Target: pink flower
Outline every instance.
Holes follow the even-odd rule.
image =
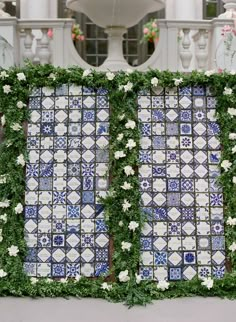
[[[84,35],[81,35],[80,38],[81,41],[84,41],[85,39]]]
[[[153,21],[152,26],[153,28],[157,28],[157,24],[154,22]]]
[[[148,28],[144,28],[143,31],[144,34],[148,34],[149,33],[149,29]]]
[[[50,29],[48,29],[47,35],[51,40],[53,37],[53,31],[50,27]]]
[[[75,39],[80,40],[81,38],[81,36],[79,35],[75,37],[77,38]]]
[[[72,39],[74,40],[76,36],[73,32],[72,35]]]
[[[154,36],[156,36],[156,32],[154,30],[152,33],[152,36],[156,37]]]
[[[223,69],[219,68],[218,69],[218,73],[223,73]]]

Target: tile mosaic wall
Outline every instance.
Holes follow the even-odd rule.
[[[25,197],[25,235],[29,249],[25,264],[25,270],[29,276],[72,277],[78,274],[86,276],[97,276],[108,271],[109,239],[104,221],[104,212],[98,198],[106,194],[108,187],[108,181],[104,176],[108,168],[108,149],[109,137],[108,133],[109,121],[109,105],[106,91],[101,89],[96,91],[92,89],[65,85],[55,90],[47,88],[40,88],[33,91],[29,101],[31,116],[28,126],[27,146],[29,154],[26,173],[27,183]]]
[[[215,111],[216,101],[207,88],[199,87],[186,87],[179,90],[158,88],[152,93],[140,93],[138,99],[139,109],[138,114],[141,124],[142,138],[141,143],[139,175],[143,209],[148,219],[141,237],[142,259],[140,271],[144,279],[167,279],[172,280],[191,279],[197,275],[202,277],[211,275],[221,278],[224,274],[224,263],[225,259],[224,246],[223,207],[222,192],[216,182],[219,172],[217,165],[220,159],[220,146],[217,136],[219,128],[215,118]]]

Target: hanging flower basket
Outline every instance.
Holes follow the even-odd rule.
[[[153,19],[151,20],[143,26],[143,37],[141,42],[147,42],[154,43],[155,46],[158,43],[159,39],[159,30],[157,22],[158,21]]]

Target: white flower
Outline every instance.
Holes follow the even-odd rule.
[[[6,142],[6,146],[9,147],[13,144],[12,143],[11,140],[7,140]]]
[[[44,281],[47,283],[52,283],[53,281],[53,279],[49,278],[48,278]]]
[[[123,90],[124,89],[124,85],[119,85],[119,88],[118,86],[119,91]]]
[[[64,284],[68,282],[67,278],[63,278],[59,280],[61,284],[62,282]]]
[[[131,206],[131,205],[126,198],[125,200],[124,198],[124,201],[122,205],[123,211],[126,212]]]
[[[133,139],[129,139],[127,145],[126,143],[126,148],[128,148],[130,150],[134,148],[135,146],[136,148],[136,143]]]
[[[236,184],[236,176],[234,176],[232,180],[233,183]]]
[[[129,190],[133,188],[131,184],[125,181],[123,185],[120,187],[124,190]]]
[[[124,171],[127,176],[131,175],[135,175],[133,174],[135,173],[132,167],[130,166],[125,166],[124,169]]]
[[[235,252],[236,250],[236,242],[234,242],[229,246],[229,250],[233,252]]]
[[[226,225],[235,226],[236,226],[236,218],[228,217],[230,218],[228,218],[226,223],[228,224]]]
[[[5,126],[6,122],[6,119],[4,114],[1,118],[1,122],[2,126]]]
[[[138,228],[139,227],[139,223],[134,221],[131,221],[128,226],[129,230],[135,231],[137,227]]]
[[[228,111],[228,115],[229,113],[231,117],[236,116],[236,109],[234,108],[228,108],[227,113]]]
[[[159,82],[158,78],[154,77],[151,79],[151,83],[155,88],[157,86]]]
[[[3,277],[7,276],[7,272],[6,272],[2,269],[0,269],[0,278],[5,278]]]
[[[31,277],[30,280],[31,284],[34,285],[38,282],[38,279],[34,277]]]
[[[119,224],[118,222],[119,227],[123,227],[124,226],[123,221],[119,221]]]
[[[129,121],[125,124],[125,128],[128,129],[133,129],[137,126],[136,125],[135,121],[131,120],[127,120]]]
[[[138,273],[135,273],[136,281],[137,284],[140,284],[142,280],[141,275],[137,274]]]
[[[0,208],[6,208],[10,206],[10,201],[6,199],[4,199],[4,200],[0,202]]]
[[[132,82],[128,82],[125,86],[124,84],[124,91],[126,92],[131,91],[133,87],[133,83]]]
[[[133,73],[135,71],[131,69],[129,67],[126,71],[127,76],[128,75]]]
[[[81,275],[76,275],[75,279],[78,283],[80,281],[81,277]]]
[[[173,79],[174,81],[175,86],[179,86],[183,81],[183,78],[178,78],[180,79],[175,78]]]
[[[125,114],[121,114],[123,115],[118,116],[118,119],[122,121],[125,117]]]
[[[127,282],[131,279],[130,278],[128,275],[128,270],[124,270],[126,271],[122,271],[120,272],[118,277],[120,282]]]
[[[5,184],[7,181],[7,176],[5,175],[0,175],[0,184]]]
[[[16,215],[17,214],[21,214],[23,211],[23,207],[21,203],[18,203],[14,210],[15,210]]]
[[[236,133],[230,133],[229,135],[229,139],[232,140],[236,140]]]
[[[202,283],[200,284],[203,286],[205,286],[209,291],[213,286],[214,282],[212,278],[210,277],[206,278],[204,278]]]
[[[221,167],[227,172],[230,168],[232,165],[232,163],[228,160],[223,160],[221,164]]]
[[[7,71],[2,71],[0,74],[0,78],[3,79],[7,78],[10,76],[5,72]]]
[[[117,141],[121,141],[123,139],[124,135],[125,134],[122,133],[118,134],[117,139]]]
[[[13,245],[12,246],[8,248],[8,250],[9,256],[13,256],[16,257],[19,251],[18,247]]]
[[[25,160],[23,154],[20,154],[17,158],[16,164],[17,162],[17,164],[22,166],[23,168],[25,165]]]
[[[11,126],[11,128],[15,131],[19,131],[23,128],[22,127],[19,123],[13,123]]]
[[[130,251],[132,244],[129,242],[122,241],[121,246],[122,250],[125,251],[125,250]]]
[[[6,213],[2,215],[0,215],[0,220],[1,220],[5,223],[7,223],[7,214]]]
[[[1,234],[0,236],[0,242],[4,241],[3,240],[3,238]]]
[[[90,69],[88,69],[84,71],[82,77],[86,77],[90,75],[92,72]]]
[[[106,75],[107,79],[111,81],[115,78],[115,74],[111,72],[107,72]]]
[[[17,108],[21,109],[27,105],[25,104],[21,101],[18,101],[16,105],[17,105]]]
[[[232,148],[232,152],[233,154],[236,153],[236,145]]]
[[[157,289],[164,291],[168,289],[169,287],[169,283],[168,282],[164,280],[160,280],[157,285]]]
[[[9,85],[4,85],[3,87],[3,91],[5,94],[9,94],[11,91],[11,86]]]
[[[101,284],[101,289],[109,291],[112,289],[112,285],[109,285],[109,284],[105,282]]]
[[[208,70],[210,71],[207,71],[203,74],[208,77],[209,77],[215,73],[215,70]]]
[[[234,70],[230,71],[231,76],[232,75],[235,75],[236,73],[236,71]]]
[[[51,74],[47,77],[53,80],[54,82],[56,79],[56,75],[53,73],[49,73]]]
[[[17,79],[20,81],[25,81],[26,79],[26,78],[25,74],[21,72],[22,73],[18,73],[17,75]]]
[[[231,88],[225,87],[223,93],[225,95],[230,95],[234,92],[233,91]]]
[[[116,151],[114,154],[115,159],[117,159],[118,161],[118,159],[126,157],[126,153],[125,155],[124,151]]]

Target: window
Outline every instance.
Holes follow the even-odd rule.
[[[224,12],[224,9],[222,0],[204,0],[203,6],[204,4],[203,11],[203,18],[206,19],[212,19],[219,16],[220,14]]]

